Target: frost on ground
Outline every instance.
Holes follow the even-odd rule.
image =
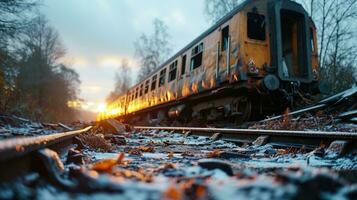
[[[220,140],[212,141],[208,137],[196,136],[185,136],[179,133],[160,131],[123,132],[119,135],[106,134],[104,131],[99,133],[92,132],[86,137],[78,138],[83,146],[72,151],[61,161],[66,164],[64,173],[60,173],[60,177],[73,184],[64,185],[52,180],[48,181],[47,177],[33,175],[11,183],[0,185],[0,199],[28,199],[162,199],[295,199],[357,199],[357,163],[356,152],[351,152],[341,157],[337,157],[326,150],[323,145],[312,151],[301,148],[277,148],[269,144],[262,146],[254,146],[247,144],[241,146]],[[106,149],[94,146],[93,137],[107,144],[111,147]]]
[[[30,120],[15,116],[0,115],[0,140],[10,138],[17,137],[32,136],[45,135],[62,132],[68,131],[72,130],[75,126],[76,128],[85,126],[81,123],[73,123],[69,126],[61,123],[56,124],[48,123],[35,122]]]

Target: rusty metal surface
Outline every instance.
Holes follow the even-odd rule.
[[[93,127],[88,127],[80,130],[54,134],[42,136],[28,137],[16,138],[8,139],[0,141],[0,162],[5,161],[11,158],[18,157],[36,150],[58,143],[73,137],[79,134],[86,132],[92,128]]]

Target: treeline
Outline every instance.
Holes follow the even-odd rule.
[[[65,54],[65,50],[60,40],[58,32],[50,25],[44,16],[39,13],[38,8],[41,6],[37,0],[0,0],[0,107],[0,114],[14,114],[36,120],[57,122],[58,121],[70,121],[75,119],[76,111],[67,106],[67,101],[76,99],[80,82],[78,73],[72,69],[61,61]]]

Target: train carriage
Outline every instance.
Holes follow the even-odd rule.
[[[115,118],[126,121],[147,123],[155,121],[159,122],[165,120],[188,121],[193,117],[207,121],[223,119],[232,119],[239,123],[272,111],[281,110],[287,104],[291,104],[300,94],[312,94],[318,92],[318,69],[316,35],[316,29],[312,20],[301,5],[289,0],[247,0],[228,14],[180,51],[164,63],[155,71],[137,84],[111,104],[105,112],[101,113],[100,118]]]

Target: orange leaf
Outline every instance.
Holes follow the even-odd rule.
[[[140,146],[139,149],[140,150],[143,152],[148,152],[152,153],[155,152],[154,147],[150,146]]]
[[[203,198],[207,196],[207,192],[205,187],[201,185],[199,185],[198,187],[197,185],[196,191],[196,195],[197,199],[199,199]]]
[[[169,152],[168,154],[168,158],[171,159],[174,157],[174,153],[173,152]]]
[[[125,153],[121,152],[118,157],[117,160],[117,164],[123,164],[124,159],[125,157]]]
[[[128,153],[131,155],[143,156],[142,155],[142,151],[141,153],[140,149],[136,148],[131,148],[133,149],[130,149]]]
[[[123,164],[125,156],[125,154],[124,153],[120,153],[117,159],[105,159],[98,161],[92,165],[91,169],[96,171],[103,172],[111,172],[113,167],[118,164]]]
[[[163,197],[163,199],[166,200],[179,200],[183,199],[183,192],[179,190],[175,187],[170,186],[172,187],[167,188],[165,192],[164,190]]]
[[[93,164],[91,168],[93,170],[101,172],[108,172],[112,171],[112,168],[117,164],[117,160],[115,159],[105,159],[101,160]]]
[[[222,151],[220,150],[216,150],[209,152],[207,155],[207,157],[212,158],[219,157]]]

